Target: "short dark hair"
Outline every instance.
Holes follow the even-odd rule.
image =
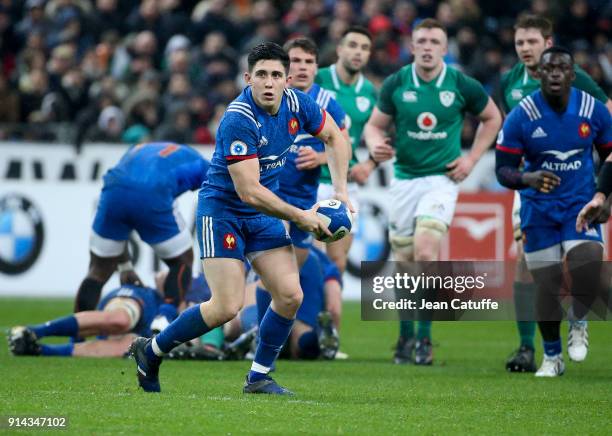
[[[574,63],[574,58],[572,52],[566,48],[561,46],[553,46],[544,50],[541,55],[540,59],[540,63],[544,62],[543,61],[544,55],[549,54],[563,54],[569,56],[570,59],[572,64]]]
[[[315,59],[318,63],[318,48],[314,41],[307,37],[298,37],[288,41],[284,44],[283,48],[288,55],[289,51],[294,48],[298,48],[302,49],[305,53],[311,54],[315,56]]]
[[[534,28],[540,31],[544,39],[552,38],[553,34],[553,27],[552,22],[548,19],[544,17],[538,15],[532,14],[522,14],[518,19],[514,26],[514,30],[523,29]]]
[[[433,18],[426,18],[421,21],[414,27],[413,32],[416,32],[417,30],[424,29],[440,29],[446,34],[448,33],[446,27],[439,21]]]
[[[266,42],[259,44],[251,49],[248,55],[248,69],[251,73],[256,63],[261,60],[279,60],[283,65],[286,73],[289,68],[289,58],[287,54],[280,45],[273,42]]]
[[[350,26],[343,32],[341,36],[341,40],[342,40],[350,33],[356,33],[361,34],[365,36],[371,41],[372,41],[372,35],[367,28],[364,27],[359,25],[354,25]]]

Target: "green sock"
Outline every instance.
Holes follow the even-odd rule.
[[[204,344],[211,345],[219,349],[223,348],[224,337],[223,326],[218,327],[213,329],[206,333],[200,337],[200,341]]]
[[[534,311],[535,307],[535,297],[537,293],[537,285],[534,283],[526,283],[514,282],[514,295],[515,309],[517,316],[517,326],[521,342],[521,346],[526,346],[535,349],[534,340],[536,329],[535,315]]]
[[[431,340],[431,330],[432,322],[430,321],[418,321],[417,336],[417,340],[421,340],[427,338]]]
[[[414,322],[412,321],[400,321],[400,337],[406,340],[413,338],[415,333],[414,330]]]

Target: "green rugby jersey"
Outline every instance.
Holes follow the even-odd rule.
[[[529,75],[527,69],[524,64],[519,62],[509,71],[502,76],[500,86],[501,86],[502,100],[504,111],[508,113],[525,97],[536,91],[540,88],[540,81]],[[574,68],[576,76],[572,86],[584,91],[590,94],[605,104],[608,98],[604,92],[590,76],[582,69],[578,65],[574,64]]]
[[[448,170],[445,166],[461,155],[461,132],[466,111],[478,115],[483,111],[488,102],[488,95],[481,84],[474,79],[445,64],[437,77],[428,82],[418,77],[413,64],[409,64],[387,78],[383,83],[377,106],[384,113],[393,116],[396,133],[395,143],[396,159],[394,166],[394,176],[399,179],[410,179],[424,176],[445,174]]]
[[[344,110],[347,116],[346,123],[350,139],[353,152],[353,156],[349,164],[350,168],[358,162],[355,155],[355,150],[359,145],[364,127],[372,112],[377,98],[377,91],[373,84],[361,74],[358,79],[354,84],[347,84],[342,81],[337,74],[335,64],[329,67],[320,69],[314,81],[325,89],[329,91]],[[331,183],[330,173],[326,164],[322,168],[320,180],[321,183]]]

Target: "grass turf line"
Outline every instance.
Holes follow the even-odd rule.
[[[161,371],[162,395],[150,395],[137,390],[134,361],[116,359],[16,358],[9,355],[5,340],[0,346],[0,415],[60,415],[69,417],[69,433],[123,433],[168,432],[217,434],[272,433],[367,434],[468,432],[473,433],[606,433],[610,424],[609,412],[612,408],[612,323],[590,323],[591,346],[587,360],[579,365],[566,360],[566,376],[551,380],[537,380],[530,374],[507,374],[503,362],[517,342],[514,324],[508,322],[434,323],[434,367],[396,366],[391,363],[391,351],[398,329],[395,322],[361,322],[358,303],[346,303],[342,328],[342,350],[351,355],[348,361],[279,362],[275,379],[298,394],[292,399],[241,395],[241,387],[249,362],[164,362]],[[5,299],[0,299],[0,323],[4,326],[41,322],[70,312],[73,303],[68,300]],[[564,348],[567,328],[563,325]]]

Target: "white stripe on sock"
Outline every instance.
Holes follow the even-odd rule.
[[[162,357],[163,357],[165,353],[160,349],[156,341],[156,337],[155,339],[154,337],[151,343],[152,349],[155,355]]]
[[[251,368],[251,371],[258,372],[258,373],[267,374],[269,373],[271,368],[270,367],[266,367],[262,365],[257,363],[258,362],[253,361]]]

